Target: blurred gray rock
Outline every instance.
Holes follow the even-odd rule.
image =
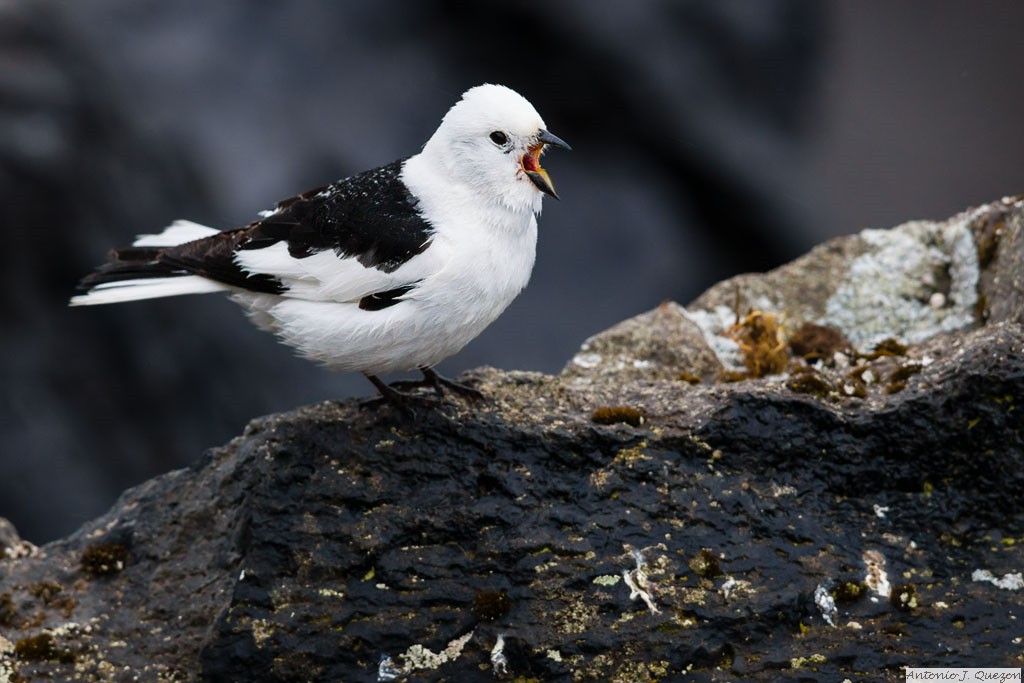
[[[721,363],[707,342],[700,328],[679,304],[668,301],[651,311],[629,319],[585,341],[579,350],[562,372],[563,379],[578,378],[592,382],[609,381],[617,383],[640,380],[680,380],[683,373],[697,380],[714,381],[722,369]]]

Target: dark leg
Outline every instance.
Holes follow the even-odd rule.
[[[397,398],[404,395],[390,387],[376,376],[371,374],[364,374],[367,378],[377,389],[383,398],[389,401],[392,401]]]
[[[433,388],[441,396],[441,391],[440,386],[435,382],[429,379],[424,372],[424,378],[417,380],[401,380],[393,382],[389,387],[393,389],[399,389],[403,391],[424,388]]]
[[[424,382],[434,386],[435,390],[441,393],[440,387],[444,387],[470,400],[479,400],[484,398],[484,394],[477,390],[464,384],[445,378],[437,373],[432,368],[426,367],[419,368],[424,376]]]
[[[410,403],[417,400],[422,400],[399,391],[389,386],[376,376],[368,373],[363,373],[367,378],[377,389],[380,394],[379,397],[363,401],[360,405],[363,408],[375,407],[385,402],[407,411],[411,411]]]
[[[384,401],[396,405],[407,407],[410,402],[425,400],[420,396],[413,395],[397,389],[406,390],[427,387],[431,387],[442,398],[446,388],[472,401],[483,399],[484,395],[476,389],[441,376],[430,367],[421,367],[420,370],[423,375],[423,380],[398,381],[389,386],[374,375],[364,374],[371,381],[381,394],[381,398],[368,400],[364,405],[369,406]]]

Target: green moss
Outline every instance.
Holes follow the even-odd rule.
[[[863,398],[867,397],[867,388],[863,380],[855,377],[847,379],[842,385],[840,395],[844,397]]]
[[[619,463],[631,463],[637,461],[650,459],[645,452],[647,445],[646,440],[639,442],[636,446],[629,448],[625,448],[619,451],[614,458],[612,462]]]
[[[692,385],[700,384],[702,380],[699,376],[691,373],[686,372],[682,372],[675,378],[679,381],[683,381],[688,383]]]
[[[0,595],[0,625],[5,626],[13,626],[16,615],[16,609],[13,603],[12,597],[10,593],[4,593]]]
[[[853,347],[840,330],[836,328],[806,322],[789,337],[789,345],[791,353],[806,360],[831,359],[836,352],[847,352]]]
[[[888,378],[890,382],[897,381],[906,381],[911,377],[919,373],[923,370],[923,365],[916,362],[909,362],[899,366],[891,372]]]
[[[743,372],[731,370],[724,370],[717,376],[717,381],[721,383],[733,383],[743,381],[748,379],[748,375]]]
[[[32,585],[28,589],[29,593],[41,601],[45,604],[50,604],[58,594],[62,592],[63,588],[59,583],[43,581]]]
[[[867,595],[867,587],[865,583],[860,581],[839,581],[835,586],[831,592],[832,596],[837,603],[842,604],[850,604],[858,601]]]
[[[906,388],[906,381],[901,381],[897,382],[889,382],[886,386],[886,393],[891,394],[898,393]]]
[[[923,365],[916,362],[908,362],[896,367],[889,375],[886,387],[886,392],[890,394],[898,393],[906,388],[909,379],[923,370]]]
[[[816,670],[813,665],[826,663],[828,661],[825,656],[817,653],[815,653],[807,657],[795,657],[790,659],[790,665],[792,669],[811,668],[809,669]]]
[[[855,379],[861,382],[865,382],[864,374],[870,371],[874,372],[872,366],[865,364],[866,365],[861,365],[855,368],[846,374],[846,378]]]
[[[58,646],[52,634],[45,632],[15,642],[14,653],[16,658],[23,661],[48,661],[62,663],[74,663],[75,659],[74,654]]]
[[[869,360],[873,360],[883,357],[890,357],[903,356],[906,354],[908,347],[894,338],[887,338],[876,344],[872,352],[865,354],[860,354],[860,357]]]
[[[826,378],[816,371],[810,368],[806,368],[801,372],[790,378],[786,383],[786,387],[793,392],[812,395],[821,398],[825,398],[835,393],[835,388]]]
[[[714,578],[722,575],[718,559],[710,550],[705,548],[700,551],[689,561],[688,565],[692,571],[705,578]]]
[[[609,406],[607,407],[599,407],[591,414],[591,421],[597,424],[608,425],[619,423],[623,423],[628,424],[634,427],[638,427],[644,423],[644,415],[638,409],[626,406]]]
[[[116,574],[123,570],[128,560],[128,550],[122,545],[114,543],[107,543],[101,542],[89,546],[83,551],[80,561],[81,568],[88,573],[98,576]]]
[[[655,631],[659,633],[676,634],[688,630],[688,627],[681,623],[674,621],[666,621],[656,626]]]
[[[907,583],[894,586],[891,591],[890,596],[890,604],[897,609],[908,612],[920,607],[920,602],[918,598],[916,587],[912,584]]]

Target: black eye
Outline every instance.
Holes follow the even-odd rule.
[[[490,133],[489,137],[492,142],[500,146],[506,144],[508,141],[508,136],[503,132],[499,131],[495,131]]]

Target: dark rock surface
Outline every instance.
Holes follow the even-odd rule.
[[[903,681],[903,666],[1022,666],[1021,619],[1024,612],[1024,374],[1023,203],[1009,198],[940,223],[915,223],[833,241],[775,272],[721,283],[685,309],[670,303],[589,340],[560,376],[481,369],[467,376],[490,398],[477,406],[450,399],[414,411],[362,410],[353,402],[321,404],[253,421],[245,433],[189,469],[172,472],[125,493],[114,509],[67,538],[36,549],[0,529],[0,681],[51,680],[377,681],[382,680],[777,681]],[[810,362],[787,349],[806,322],[829,326],[838,340]],[[784,358],[783,371],[755,378],[743,358],[759,350]]]

